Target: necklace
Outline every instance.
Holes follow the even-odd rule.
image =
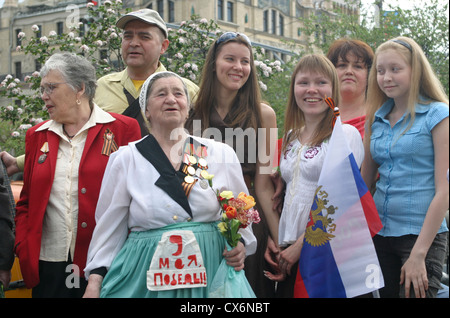
[[[71,135],[69,135],[65,129],[65,127],[66,126],[62,125],[62,128],[65,135],[70,139],[71,139],[77,134]]]

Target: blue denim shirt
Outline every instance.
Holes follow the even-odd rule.
[[[390,99],[376,112],[372,129],[370,148],[372,157],[379,166],[380,179],[377,183],[374,198],[383,226],[379,234],[385,236],[400,236],[410,234],[419,235],[429,206],[435,194],[434,165],[434,149],[431,131],[435,126],[449,115],[449,108],[445,103],[433,102],[428,105],[416,104],[416,115],[413,125],[405,132],[406,128],[410,122],[410,116],[404,121],[406,114],[391,128],[389,121],[387,117],[394,105],[394,101]],[[444,220],[438,233],[448,230]]]

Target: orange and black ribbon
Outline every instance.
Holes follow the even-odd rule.
[[[332,124],[333,129],[337,118],[340,114],[339,112],[339,108],[336,106],[334,100],[330,97],[326,97],[325,100],[326,104],[331,108],[334,114],[333,122],[332,123]]]
[[[186,197],[189,197],[189,195],[193,187],[198,180],[198,179],[193,178],[193,181],[189,183],[185,181],[182,184],[183,189],[186,195]]]
[[[110,129],[108,127],[105,132],[103,137],[104,139],[103,147],[102,148],[102,152],[101,152],[103,155],[110,156],[110,154],[118,150],[118,148],[117,144],[114,139],[114,135]]]

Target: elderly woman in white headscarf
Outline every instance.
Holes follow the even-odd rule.
[[[243,268],[246,254],[255,253],[256,240],[249,227],[241,230],[242,240],[235,248],[227,251],[225,239],[218,230],[217,224],[221,218],[220,207],[215,191],[229,190],[235,193],[243,192],[248,193],[238,159],[232,148],[222,143],[187,135],[183,127],[189,111],[189,98],[185,84],[178,75],[170,72],[152,74],[145,82],[140,95],[140,105],[151,127],[151,134],[140,140],[120,149],[111,156],[105,174],[96,212],[97,225],[90,245],[85,275],[89,278],[85,297],[209,297],[210,285],[221,262],[225,258],[228,265],[239,271]],[[214,192],[203,176],[213,175]]]

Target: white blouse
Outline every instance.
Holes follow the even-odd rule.
[[[280,165],[281,176],[286,183],[286,190],[283,208],[279,225],[279,246],[287,246],[292,244],[302,235],[305,230],[321,171],[329,144],[329,139],[325,141],[319,146],[314,146],[302,145],[298,139],[295,139],[287,146],[286,151],[281,154]],[[364,149],[361,136],[357,129],[351,125],[343,124],[342,127],[347,138],[347,141],[359,167],[364,159]]]
[[[54,178],[43,222],[40,256],[39,259],[44,261],[55,262],[68,261],[69,254],[74,255],[77,234],[78,214],[78,189],[79,167],[89,129],[93,127],[98,123],[107,123],[116,120],[112,116],[95,105],[92,111],[91,117],[71,141],[64,133],[62,124],[51,120],[39,127],[36,131],[42,131],[46,130],[51,131],[58,135],[60,138],[55,169]]]
[[[154,184],[161,175],[155,168],[139,151],[135,145],[141,141],[137,141],[123,147],[111,155],[105,171],[96,211],[96,227],[93,234],[88,253],[87,264],[85,271],[87,277],[91,270],[102,267],[109,268],[113,260],[123,246],[129,230],[134,231],[144,231],[190,220],[191,216],[164,191]],[[207,139],[194,137],[194,139],[207,147],[207,153],[208,173],[214,175],[213,182],[213,190],[231,190],[236,196],[241,192],[249,193],[243,178],[242,170],[238,159],[233,149],[226,144]],[[205,189],[201,187],[200,182],[196,182],[191,191],[188,200],[192,213],[192,222],[212,222],[220,219],[220,207],[215,193],[209,186]],[[245,242],[247,255],[253,254],[256,249],[256,240],[250,226],[245,229],[239,230]]]

